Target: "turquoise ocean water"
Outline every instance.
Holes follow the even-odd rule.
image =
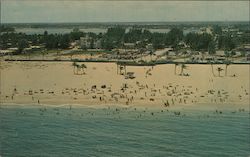
[[[27,157],[39,156],[46,157],[93,156],[104,157],[117,156],[130,157],[159,157],[163,156],[184,157],[246,157],[250,156],[249,111],[238,111],[228,110],[221,113],[210,110],[181,110],[177,111],[164,109],[156,109],[114,108],[96,109],[84,107],[41,107],[6,106],[2,105],[0,111],[0,157],[11,157],[20,156]]]

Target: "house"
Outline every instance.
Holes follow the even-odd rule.
[[[0,56],[9,55],[16,53],[18,50],[18,48],[9,48],[5,50],[1,50],[0,48]]]
[[[214,61],[214,58],[210,56],[206,56],[208,57],[205,57],[205,60],[209,62]]]
[[[27,48],[24,48],[24,53],[30,53],[36,51],[42,50],[44,47],[45,46],[31,46]]]
[[[237,32],[237,36],[240,37],[243,35],[243,32]]]
[[[250,44],[247,44],[243,45],[243,46],[242,50],[245,51],[250,51]]]
[[[183,48],[187,47],[186,43],[182,41],[178,43],[178,46]]]
[[[9,55],[13,53],[13,51],[9,50],[0,50],[0,56]]]
[[[147,44],[146,47],[146,49],[151,50],[153,50],[153,45],[151,44]]]
[[[30,48],[24,48],[23,52],[21,53],[28,53],[32,52],[32,48],[28,47]]]
[[[136,45],[135,43],[125,43],[123,44],[124,48],[129,49],[134,49]]]
[[[36,46],[30,46],[31,49],[35,51],[36,50],[40,50],[44,48],[44,46],[40,46],[38,45]]]
[[[199,31],[198,30],[198,34],[202,34],[207,33],[208,34],[212,34],[212,28],[210,27],[201,27]]]
[[[199,61],[203,60],[203,59],[202,55],[198,53],[199,54],[196,54],[192,55],[191,61],[194,62],[195,61]]]
[[[183,56],[189,56],[192,52],[189,50],[185,50],[183,51],[184,50],[180,51],[180,54]]]
[[[217,52],[216,50],[216,55],[221,57],[225,57],[225,52],[222,50],[218,50]]]
[[[172,51],[168,51],[168,56],[176,56],[177,55],[176,52]]]
[[[155,51],[154,54],[158,56],[162,56],[165,55],[163,56],[168,55],[169,52],[174,50],[171,48],[163,48],[165,49],[160,49]]]
[[[242,54],[240,53],[242,52],[236,51],[234,56],[237,57],[241,56]]]
[[[250,61],[250,51],[247,55],[246,53],[246,61]]]
[[[6,50],[10,50],[13,55],[15,53],[18,52],[18,48],[16,47],[12,47],[14,48],[9,48]]]

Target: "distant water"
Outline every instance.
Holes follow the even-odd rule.
[[[45,31],[48,31],[49,34],[64,34],[72,32],[73,29],[69,28],[16,28],[16,32],[18,32],[25,33],[29,35],[36,34],[44,34]],[[107,29],[103,28],[83,28],[85,29],[80,29],[80,31],[87,32],[92,32],[97,34],[102,33],[106,33],[107,31]],[[155,33],[155,32],[162,33],[167,33],[171,30],[169,29],[149,29],[150,32]],[[188,34],[190,32],[196,32],[199,30],[197,29],[187,29],[183,31],[184,35]],[[127,28],[126,32],[130,31]]]
[[[15,28],[16,32],[18,32],[25,33],[29,35],[36,34],[44,34],[45,31],[48,31],[49,34],[64,34],[69,33],[73,31],[73,29],[67,28]],[[105,33],[107,31],[106,29],[98,28],[87,28],[85,29],[80,29],[80,31],[87,32],[92,32],[97,34],[101,33]]]
[[[172,29],[149,29],[150,32],[155,33],[167,33]],[[186,35],[189,33],[194,33],[199,31],[199,29],[195,29],[189,28],[191,29],[187,29],[183,30],[183,34]]]
[[[220,114],[213,111],[184,110],[180,110],[180,116],[176,116],[172,110],[169,111],[157,109],[153,110],[135,109],[124,109],[120,108],[116,110],[115,108],[107,109],[76,108],[62,107],[58,108],[54,107],[46,107],[46,111],[41,107],[14,107],[2,106],[0,110],[0,156],[5,157],[22,156],[26,157],[33,156],[53,157],[76,156],[98,156],[103,157],[118,156],[155,157],[153,156],[194,157],[247,157],[250,155],[249,114],[247,111],[241,112],[224,111]]]

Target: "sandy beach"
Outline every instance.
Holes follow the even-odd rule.
[[[117,65],[114,63],[83,63],[88,67],[84,70],[84,74],[76,74],[76,69],[72,66],[72,62],[7,62],[1,61],[1,103],[16,104],[38,104],[57,105],[68,104],[83,105],[95,107],[100,107],[112,105],[118,106],[167,107],[183,107],[187,106],[204,107],[213,107],[217,108],[223,106],[227,107],[248,108],[249,102],[249,65],[232,65],[228,66],[226,75],[224,69],[221,73],[221,78],[216,70],[219,67],[225,69],[225,65],[213,65],[214,71],[213,75],[211,65],[189,65],[182,71],[186,76],[181,76],[181,67],[177,65],[175,73],[175,65],[158,65],[153,67],[149,66],[127,66],[126,72],[134,72],[135,79],[125,79],[124,75],[117,74]]]

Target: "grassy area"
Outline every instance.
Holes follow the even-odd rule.
[[[59,50],[56,49],[52,50],[38,50],[26,53],[20,55],[25,56],[38,56],[44,54],[44,55],[53,54],[59,53],[63,50]]]
[[[95,51],[81,50],[76,50],[69,53],[65,54],[62,55],[77,55],[82,54],[97,55],[107,53],[112,53],[112,51],[103,50],[99,51]]]

